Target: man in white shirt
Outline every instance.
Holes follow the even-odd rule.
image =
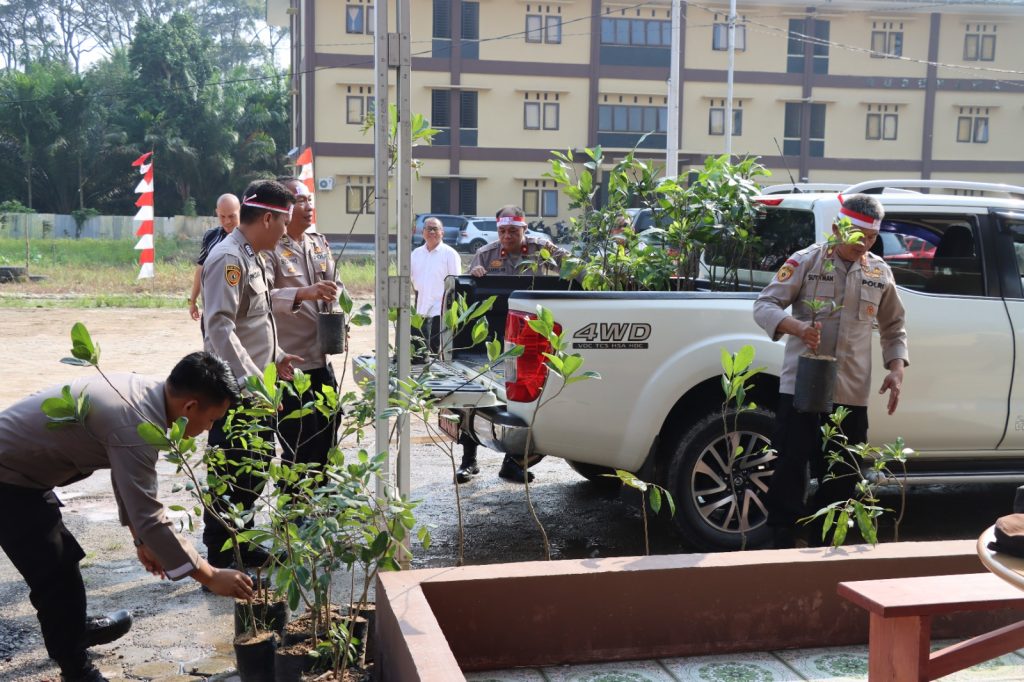
[[[411,255],[411,274],[412,284],[416,292],[416,312],[425,318],[422,328],[412,332],[424,339],[425,351],[436,354],[440,351],[440,319],[445,278],[451,275],[459,275],[462,271],[461,260],[456,251],[442,242],[444,227],[437,217],[429,217],[424,221],[423,228],[424,244],[413,251]]]

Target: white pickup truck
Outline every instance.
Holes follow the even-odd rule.
[[[503,331],[506,344],[522,343],[527,351],[499,371],[480,378],[471,391],[450,396],[445,404],[462,408],[462,426],[487,447],[521,455],[542,384],[550,396],[560,380],[546,371],[540,354],[545,349],[524,321],[544,305],[585,360],[584,368],[601,373],[601,379],[571,385],[537,414],[532,433],[533,452],[565,459],[584,476],[594,479],[611,468],[628,470],[671,490],[679,507],[673,522],[696,549],[724,549],[757,546],[766,540],[764,496],[772,478],[773,458],[757,454],[770,437],[783,349],[752,322],[752,305],[757,293],[679,292],[595,292],[539,290],[546,286],[567,284],[551,279],[462,276],[449,281],[450,293],[464,292],[471,301],[498,294],[499,303],[489,316],[493,327]],[[889,181],[852,186],[842,193],[875,192],[887,211],[878,243],[893,270],[905,306],[911,359],[896,415],[886,415],[884,397],[873,397],[869,410],[871,441],[882,444],[901,436],[918,454],[910,462],[908,484],[1007,480],[1024,481],[1024,368],[1015,364],[1024,353],[1024,189],[997,185],[918,181]],[[836,193],[765,194],[766,215],[758,230],[768,247],[761,269],[753,273],[755,284],[767,283],[788,254],[824,236],[839,208]],[[759,408],[741,416],[737,434],[723,433],[720,351],[734,352],[747,343],[756,349],[756,366],[765,366],[750,396]],[[482,355],[471,349],[444,358],[452,373],[475,376]],[[955,187],[975,196],[881,190],[886,187],[911,185],[933,189]],[[748,454],[731,467],[727,458],[737,437]],[[883,369],[876,342],[873,384],[880,387]],[[487,389],[491,407],[480,407],[480,389]],[[994,191],[1004,197],[981,196]]]

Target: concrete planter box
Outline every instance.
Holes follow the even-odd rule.
[[[984,572],[972,540],[856,546],[839,549],[778,550],[505,564],[380,574],[377,583],[377,664],[383,681],[451,682],[464,679],[463,672],[505,668],[860,644],[867,642],[868,613],[839,598],[835,588],[840,581]],[[934,638],[966,637],[1020,620],[1020,612],[1007,610],[937,618],[932,626]]]

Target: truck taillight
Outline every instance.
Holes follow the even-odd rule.
[[[468,232],[465,230],[461,230],[460,233],[461,237],[468,237]]]
[[[777,206],[781,204],[784,198],[782,197],[775,197],[769,198],[761,196],[754,198],[754,201],[763,205],[770,206]]]
[[[529,327],[529,320],[536,319],[536,315],[510,309],[507,314],[505,335],[506,349],[514,345],[524,345],[524,353],[516,358],[506,358],[505,363],[505,383],[507,400],[514,402],[532,402],[537,399],[547,377],[548,371],[543,353],[550,353],[552,349],[547,340]],[[556,323],[554,331],[561,333],[561,326]]]

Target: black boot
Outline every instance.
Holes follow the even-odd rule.
[[[476,445],[463,445],[463,454],[461,463],[459,467],[456,471],[455,478],[456,483],[461,484],[469,482],[473,476],[479,474],[480,469],[477,463],[476,454]]]
[[[509,455],[506,454],[499,472],[499,477],[517,483],[525,484],[528,478],[531,483],[535,479],[534,474],[527,471]]]

